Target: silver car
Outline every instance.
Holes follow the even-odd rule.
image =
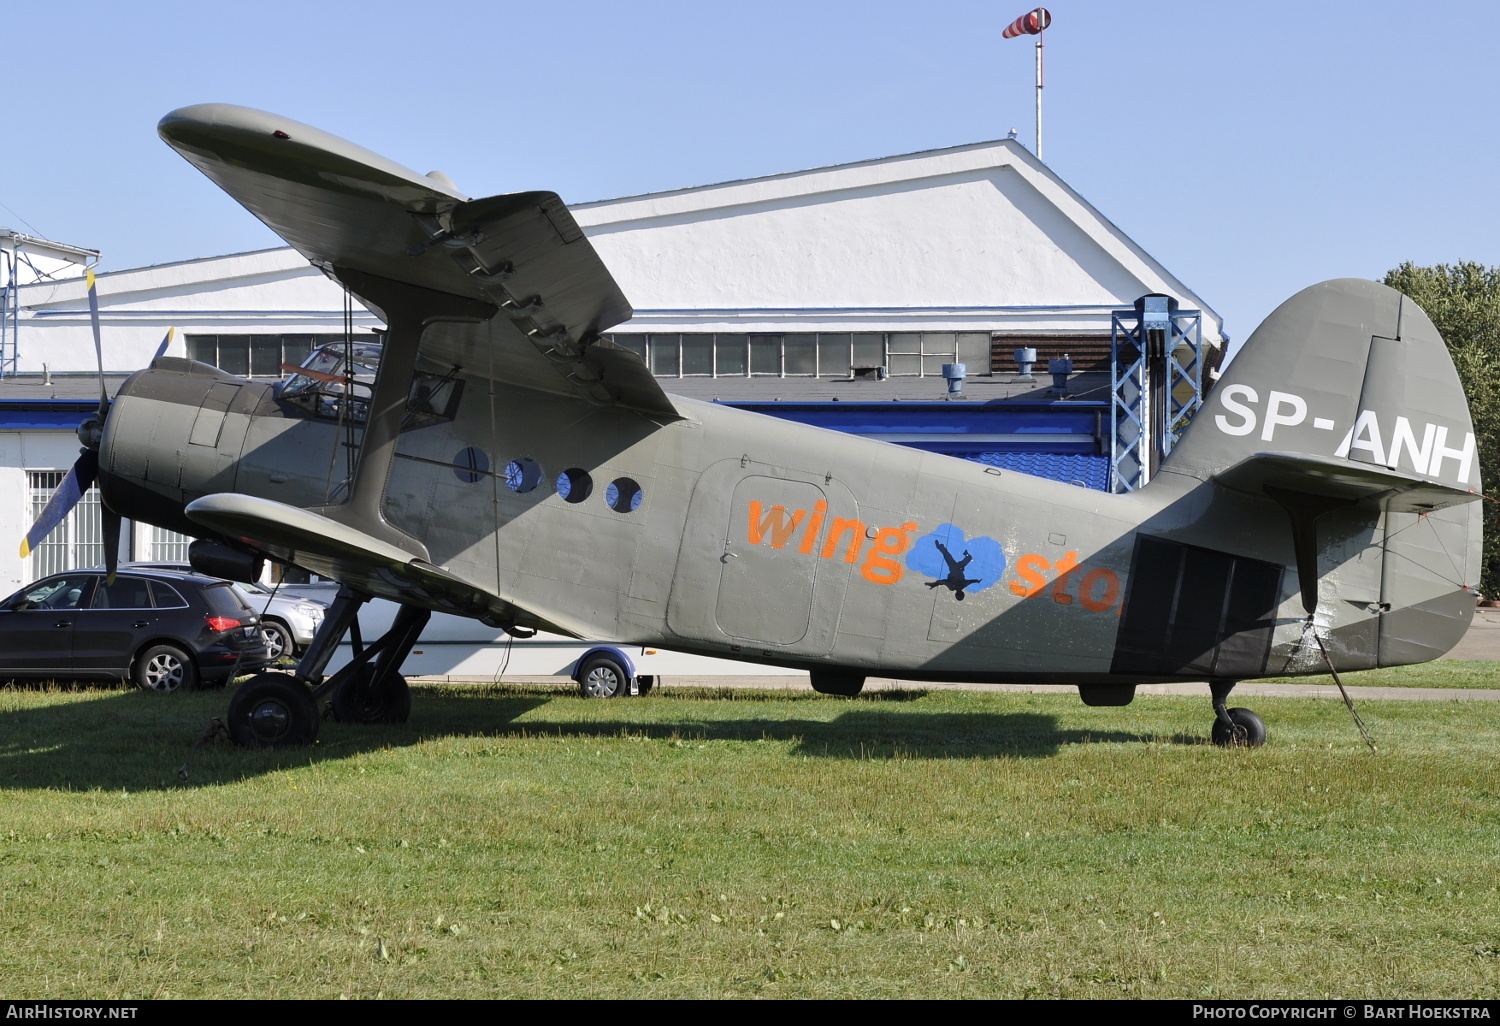
[[[262,632],[273,664],[285,658],[298,656],[310,642],[325,616],[326,606],[310,598],[270,591],[258,585],[240,583],[236,585],[247,594],[251,606],[261,613]]]

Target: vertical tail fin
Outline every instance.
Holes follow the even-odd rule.
[[[1443,341],[1428,317],[1414,302],[1384,285],[1357,279],[1341,279],[1307,288],[1284,303],[1253,333],[1219,379],[1194,424],[1167,464],[1170,469],[1199,474],[1216,474],[1257,453],[1305,454],[1363,463],[1467,492],[1481,490],[1475,437],[1463,389]]]

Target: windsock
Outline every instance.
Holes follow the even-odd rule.
[[[1024,34],[1038,35],[1051,24],[1051,13],[1044,8],[1037,8],[1019,18],[1003,31],[1003,38],[1013,38]]]

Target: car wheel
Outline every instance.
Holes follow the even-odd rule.
[[[175,646],[162,644],[150,647],[140,654],[135,663],[132,675],[133,681],[140,690],[165,693],[193,687],[197,681],[196,667],[187,654]]]
[[[261,632],[269,654],[269,665],[275,665],[284,659],[295,656],[295,643],[287,626],[278,621],[266,620],[261,623]]]
[[[292,747],[310,744],[316,737],[319,724],[317,708],[309,688],[284,673],[259,673],[245,681],[231,697],[227,714],[227,728],[233,741],[243,747]]]
[[[612,657],[599,653],[588,658],[578,671],[580,696],[586,698],[613,698],[624,694],[628,688],[628,675],[619,662]]]

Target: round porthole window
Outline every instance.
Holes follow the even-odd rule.
[[[608,507],[618,513],[629,513],[638,509],[643,500],[643,491],[637,482],[629,478],[618,478],[606,487],[605,498]]]
[[[580,468],[570,468],[560,473],[556,481],[556,489],[559,496],[569,503],[580,503],[584,501],[592,494],[592,480],[588,472]]]
[[[480,448],[470,446],[460,451],[454,458],[454,470],[457,477],[465,483],[475,483],[479,481],[489,472],[490,466],[489,458]]]
[[[521,457],[508,463],[505,469],[505,480],[508,487],[514,492],[525,493],[534,490],[540,482],[542,475],[541,467],[535,461],[525,457]]]

